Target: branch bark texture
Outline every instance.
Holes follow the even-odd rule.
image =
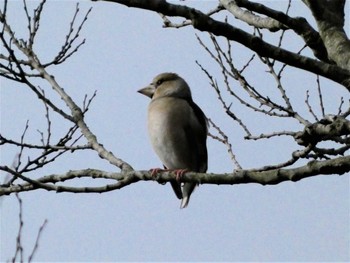
[[[222,36],[230,40],[237,42],[254,51],[261,56],[271,58],[291,66],[305,70],[332,80],[342,85],[348,90],[350,91],[350,72],[348,68],[344,69],[341,65],[334,65],[326,63],[304,56],[291,52],[280,47],[275,46],[268,43],[263,40],[229,24],[224,22],[218,21],[210,17],[198,10],[193,8],[181,5],[171,4],[165,1],[150,1],[128,0],[100,0],[102,1],[111,2],[131,7],[139,8],[160,13],[167,16],[173,16],[182,17],[191,21],[193,27],[201,31],[209,32],[217,36]]]
[[[0,190],[0,196],[20,192],[30,191],[38,189],[43,189],[49,191],[79,193],[101,193],[120,189],[141,180],[146,181],[156,181],[162,184],[175,180],[176,176],[174,172],[159,172],[154,178],[150,171],[132,171],[124,173],[114,173],[93,169],[87,169],[83,170],[71,171],[65,174],[55,174],[44,176],[36,180],[37,183],[28,182],[20,185],[1,185]],[[312,161],[301,167],[288,169],[277,169],[266,171],[242,170],[237,170],[232,173],[221,174],[205,173],[195,173],[189,172],[184,174],[181,181],[186,182],[193,182],[201,184],[208,184],[229,185],[253,183],[264,185],[274,185],[286,181],[291,181],[295,182],[306,178],[318,175],[331,175],[336,174],[341,175],[350,171],[350,156],[336,158],[331,160],[317,161]],[[82,177],[87,177],[95,179],[110,179],[115,180],[118,182],[98,187],[75,187],[62,185],[62,182]],[[3,171],[13,172],[9,167],[0,167]]]

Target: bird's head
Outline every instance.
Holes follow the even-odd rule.
[[[164,97],[176,97],[186,99],[191,99],[191,92],[189,87],[185,80],[180,77],[174,73],[163,73],[156,76],[150,84],[144,88],[138,90],[138,92],[153,99]]]

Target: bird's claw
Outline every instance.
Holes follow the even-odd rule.
[[[175,179],[179,182],[185,173],[189,171],[188,169],[175,169],[177,170],[173,170],[175,174]],[[167,171],[173,171],[170,169],[153,168],[148,171],[151,173],[151,177],[155,179],[157,178],[157,174],[160,172]]]
[[[166,171],[170,171],[168,169],[154,168],[150,169],[149,171],[151,174],[151,176],[153,179],[158,181],[158,183],[162,184],[163,185],[167,183],[165,182],[159,182],[157,177],[158,172]]]
[[[153,168],[149,170],[151,174],[151,177],[155,178],[158,172],[162,171],[162,169],[160,168]]]
[[[180,181],[183,176],[187,171],[188,173],[188,169],[177,169],[179,170],[175,170],[175,176],[177,177],[175,177],[177,181]]]
[[[152,177],[155,178],[156,178],[157,174],[157,173],[162,172],[171,171],[168,169],[154,168],[150,169],[149,172],[150,172]]]

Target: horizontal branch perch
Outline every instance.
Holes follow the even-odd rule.
[[[40,188],[50,191],[80,193],[101,193],[119,189],[136,182],[141,181],[156,181],[160,183],[165,183],[175,179],[175,172],[160,172],[153,178],[150,171],[132,171],[124,173],[111,173],[94,169],[86,169],[84,170],[70,171],[66,174],[48,175],[35,180],[38,183],[26,183],[19,185],[2,185],[0,188],[0,196],[18,192],[34,190]],[[278,169],[266,171],[241,170],[237,170],[232,173],[223,174],[201,173],[195,173],[189,172],[184,174],[182,178],[182,182],[196,182],[200,184],[228,184],[232,185],[236,184],[255,183],[266,185],[274,185],[286,181],[297,181],[309,177],[319,175],[327,175],[336,174],[341,175],[350,171],[350,156],[336,158],[331,160],[319,161],[312,161],[303,166],[289,169]],[[79,178],[81,177],[89,177],[95,179],[109,179],[118,181],[117,183],[109,184],[97,187],[75,187],[62,185],[61,182]],[[39,186],[45,184],[45,188]]]

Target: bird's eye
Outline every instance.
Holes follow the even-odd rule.
[[[158,86],[162,84],[164,80],[163,79],[160,79],[156,82],[157,86]]]

